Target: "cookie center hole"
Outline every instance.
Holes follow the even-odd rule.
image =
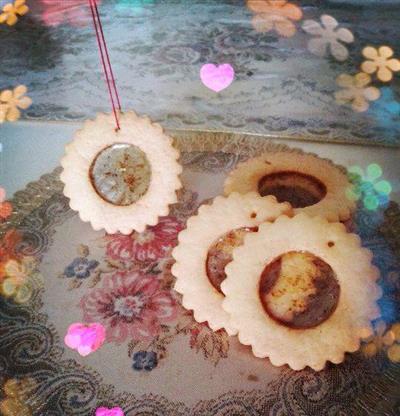
[[[282,255],[267,265],[261,274],[259,288],[259,296],[266,313],[277,322],[290,328],[297,329],[303,329],[316,327],[329,318],[335,310],[339,301],[340,287],[335,274],[330,265],[312,253],[292,251]]]
[[[302,208],[316,204],[326,196],[327,190],[325,185],[318,179],[313,176],[298,172],[286,171],[276,172],[263,176],[258,183],[258,191],[261,196],[274,195],[279,202],[289,202],[293,208]]]
[[[206,272],[209,280],[215,289],[221,293],[221,284],[226,277],[225,266],[232,261],[232,255],[234,248],[235,248],[243,244],[245,235],[249,232],[257,232],[259,227],[243,227],[231,231],[218,238],[209,249],[206,261]]]
[[[145,153],[138,147],[134,145],[123,143],[118,143],[107,147],[97,154],[90,168],[89,174],[92,185],[99,196],[105,201],[118,206],[125,206],[130,205],[138,201],[147,191],[150,185],[151,173],[151,167]]]

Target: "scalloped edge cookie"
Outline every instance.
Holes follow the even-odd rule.
[[[244,244],[233,251],[233,261],[225,267],[227,277],[222,283],[221,288],[226,297],[222,304],[224,310],[230,315],[232,324],[238,331],[239,341],[243,344],[251,346],[255,356],[261,358],[268,357],[273,365],[280,366],[287,364],[294,370],[300,370],[307,366],[318,371],[323,369],[327,360],[337,364],[343,362],[345,352],[353,352],[360,348],[360,340],[373,332],[370,322],[380,315],[376,301],[382,293],[376,281],[379,277],[379,270],[371,264],[372,254],[368,249],[361,247],[360,239],[357,235],[347,233],[343,224],[337,223],[328,223],[326,219],[319,217],[312,218],[303,213],[291,218],[283,215],[273,223],[266,223],[259,226],[259,232],[245,235]],[[333,314],[325,321],[314,328],[304,329],[291,329],[276,322],[265,312],[259,296],[259,287],[260,277],[266,265],[288,251],[307,251],[319,257],[331,266],[335,273],[340,286],[339,302]]]
[[[331,162],[311,154],[306,154],[283,152],[271,152],[248,160],[238,165],[229,175],[225,181],[224,188],[224,194],[227,195],[233,192],[245,193],[252,192],[258,192],[258,183],[263,176],[281,171],[296,171],[300,173],[312,176],[318,179],[325,185],[327,192],[324,198],[316,204],[307,207],[294,209],[295,214],[304,212],[312,216],[319,215],[326,218],[329,222],[344,221],[349,219],[357,204],[346,196],[346,192],[351,185],[346,175],[337,167]]]
[[[224,296],[213,287],[208,278],[205,265],[209,249],[216,240],[231,230],[243,227],[254,227],[265,221],[272,221],[282,214],[291,214],[292,210],[289,203],[278,203],[275,197],[271,196],[264,198],[255,193],[244,195],[233,193],[227,197],[219,196],[214,199],[211,205],[202,205],[197,214],[188,219],[187,228],[180,233],[178,239],[178,246],[173,250],[172,255],[176,262],[172,268],[172,273],[176,277],[175,290],[183,295],[182,304],[186,309],[193,310],[195,320],[200,323],[207,321],[210,327],[215,331],[224,328],[230,336],[236,334],[235,326],[231,325],[229,316],[221,307]]]
[[[172,138],[165,134],[161,126],[152,122],[147,116],[140,117],[134,111],[120,113],[120,121],[121,129],[116,132],[113,115],[109,114],[98,114],[96,119],[86,121],[82,129],[75,134],[73,141],[66,146],[66,152],[61,161],[63,169],[60,178],[65,185],[63,194],[70,199],[70,207],[78,213],[83,222],[90,222],[94,230],[105,229],[107,233],[112,234],[118,232],[129,234],[134,230],[138,232],[143,232],[147,225],[155,225],[159,217],[167,215],[169,211],[169,205],[177,202],[176,191],[182,187],[179,176],[183,170],[178,161],[179,153],[173,146]],[[149,186],[145,194],[135,203],[125,206],[114,205],[101,198],[93,187],[89,174],[92,162],[102,150],[116,143],[126,143],[134,145],[141,149],[145,154],[151,167],[151,177]]]

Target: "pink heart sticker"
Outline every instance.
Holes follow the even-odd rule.
[[[86,356],[95,351],[103,344],[105,340],[106,332],[104,326],[98,323],[89,324],[87,325],[80,323],[74,323],[69,326],[67,333],[64,339],[65,344],[69,347],[78,351],[81,356]]]
[[[216,92],[219,92],[226,88],[233,82],[235,74],[233,67],[229,64],[222,64],[217,66],[213,64],[206,64],[201,67],[200,73],[200,77],[204,85],[208,88]]]
[[[110,409],[103,407],[99,408],[97,408],[96,411],[95,416],[124,416],[124,414],[121,408],[117,407]]]

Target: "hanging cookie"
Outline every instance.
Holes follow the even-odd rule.
[[[262,196],[275,195],[279,202],[290,202],[296,213],[305,212],[311,216],[318,215],[325,217],[330,221],[343,221],[348,220],[355,208],[355,202],[346,197],[346,193],[351,186],[346,174],[332,163],[311,154],[305,154],[282,152],[266,153],[259,157],[251,159],[238,165],[236,169],[230,173],[225,182],[224,189],[226,196],[232,192],[238,192],[243,194],[256,191]]]
[[[182,302],[185,308],[193,310],[195,319],[199,322],[207,322],[214,331],[223,328],[231,335],[236,333],[235,327],[230,324],[229,316],[221,307],[223,296],[220,286],[225,277],[225,265],[231,261],[232,249],[241,244],[245,234],[257,231],[259,224],[264,221],[272,221],[282,214],[291,214],[290,204],[285,203],[279,204],[274,197],[262,198],[255,193],[244,195],[234,193],[226,197],[216,197],[210,205],[203,205],[196,216],[191,217],[187,223],[187,228],[179,234],[179,243],[172,253],[176,262],[171,270],[177,279],[175,289],[184,296]]]
[[[120,232],[127,235],[133,231],[142,232],[147,225],[155,225],[160,217],[168,214],[169,206],[177,201],[176,191],[182,187],[179,177],[182,169],[178,161],[179,153],[172,145],[172,139],[164,133],[160,125],[152,123],[148,117],[139,117],[133,111],[119,114],[120,129],[116,130],[113,115],[99,114],[95,120],[86,121],[82,130],[77,132],[72,142],[66,146],[66,153],[61,162],[63,168],[61,179],[65,184],[64,193],[70,200],[70,207],[78,212],[83,221],[89,221],[95,230],[105,229],[107,233]]]
[[[220,286],[224,294],[223,309],[230,315],[232,327],[237,328],[240,342],[251,347],[256,357],[268,357],[274,366],[288,365],[295,370],[300,370],[307,366],[317,370],[323,369],[327,360],[337,364],[343,361],[345,352],[354,352],[360,347],[360,339],[373,333],[370,321],[380,316],[376,301],[382,294],[376,282],[379,276],[378,269],[371,264],[372,253],[361,246],[358,235],[347,233],[343,224],[331,223],[320,217],[310,217],[303,213],[291,218],[282,216],[274,222],[260,225],[257,233],[246,235],[243,245],[233,250],[233,260],[225,269],[227,277]]]

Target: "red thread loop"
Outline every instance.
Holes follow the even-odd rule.
[[[120,100],[110,60],[102,25],[97,5],[96,0],[88,0],[91,11],[98,45],[102,64],[106,80],[110,98],[113,111],[116,123],[117,130],[120,130],[120,126],[118,116],[116,102],[120,111],[121,108]]]

